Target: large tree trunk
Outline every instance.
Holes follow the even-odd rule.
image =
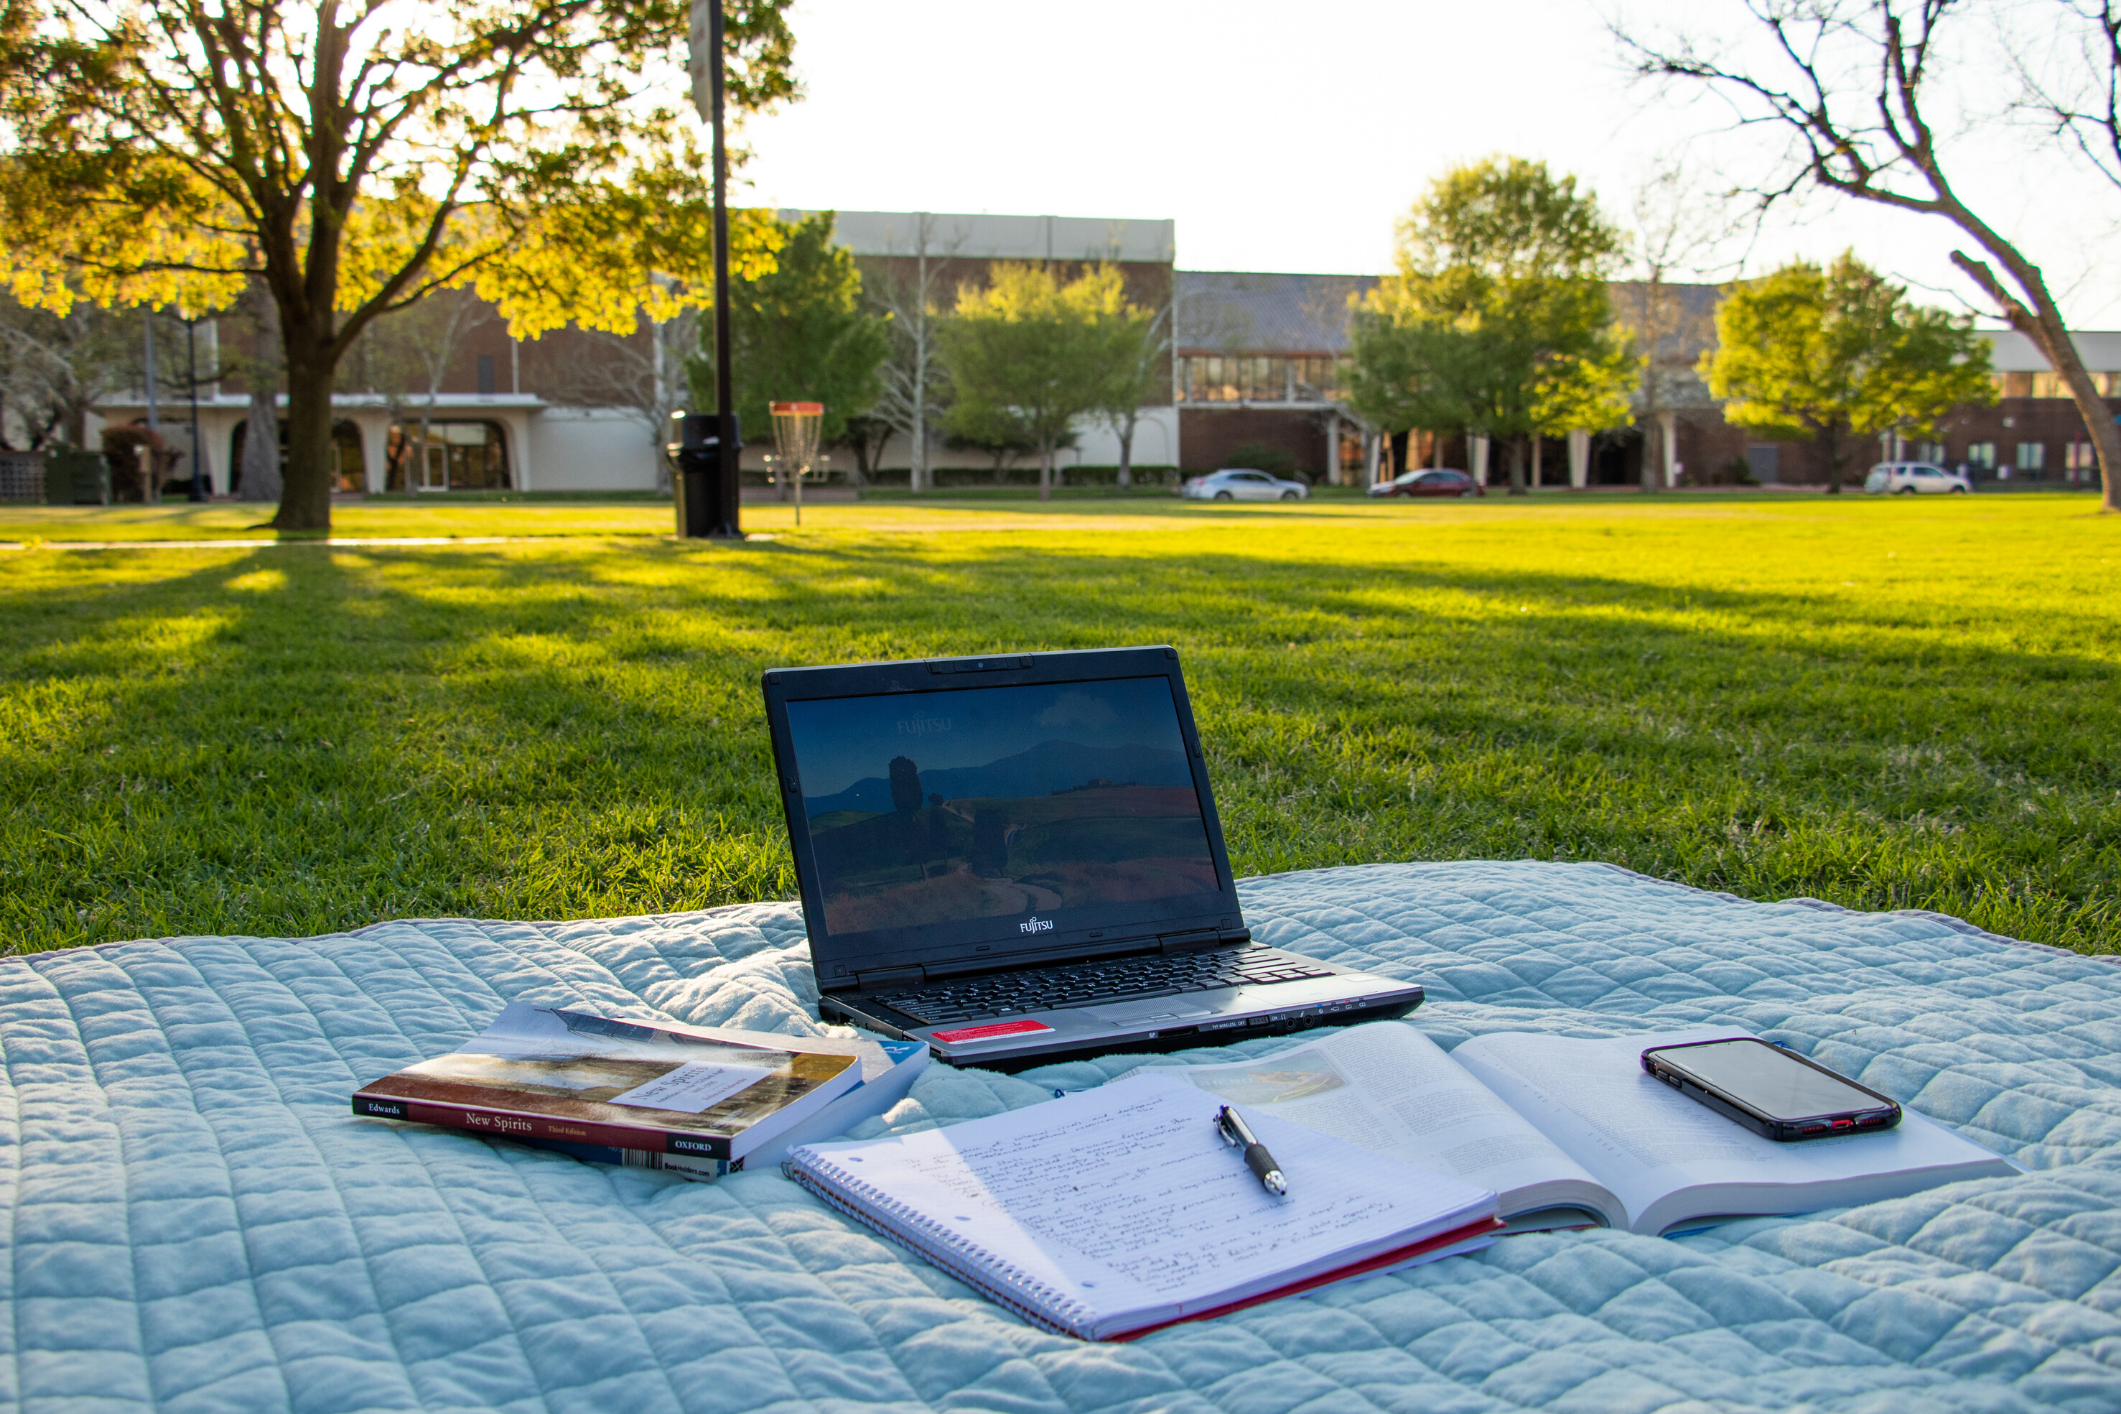
[[[288,442],[285,481],[279,509],[270,525],[281,531],[329,531],[331,519],[330,494],[335,477],[336,459],[331,435],[333,416],[331,397],[335,368],[316,352],[308,339],[290,338],[288,368]]]
[[[238,473],[237,498],[243,501],[277,503],[282,495],[277,399],[275,386],[254,372],[245,427],[245,441]]]
[[[928,491],[931,475],[927,462],[926,407],[924,394],[917,390],[914,401],[913,425],[909,437],[909,492]]]
[[[1039,450],[1040,464],[1039,489],[1039,500],[1044,501],[1050,500],[1052,491],[1054,450],[1050,444],[1042,443]]]
[[[1508,438],[1507,451],[1509,486],[1508,495],[1519,496],[1526,494],[1524,454],[1525,450],[1525,439],[1519,435]]]
[[[64,437],[74,449],[88,449],[87,428],[89,415],[93,410],[93,400],[76,397],[68,397],[64,419]]]
[[[1130,488],[1132,484],[1131,454],[1132,443],[1139,414],[1130,414],[1121,423],[1119,437],[1120,454],[1115,483],[1122,489]]]
[[[279,503],[283,490],[277,397],[280,378],[281,328],[276,301],[262,279],[253,279],[243,295],[254,322],[254,344],[250,358],[242,364],[243,375],[250,391],[243,453],[237,474],[237,496],[242,501]]]
[[[915,297],[912,427],[909,442],[909,491],[916,493],[930,489],[933,477],[928,464],[928,412],[926,398],[928,371],[928,312],[929,282],[926,243],[929,217],[924,214],[917,218],[918,234],[918,258]],[[997,464],[997,481],[1001,477]]]
[[[1828,476],[1827,495],[1838,495],[1842,492],[1843,468],[1846,457],[1842,430],[1838,423],[1830,423],[1821,430],[1821,443],[1826,455]]]

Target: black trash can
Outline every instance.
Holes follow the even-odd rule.
[[[685,414],[681,422],[681,440],[667,448],[675,467],[677,533],[681,538],[741,537],[738,521],[737,455],[743,446],[739,430],[730,457],[724,462],[718,434],[718,418],[712,414]]]

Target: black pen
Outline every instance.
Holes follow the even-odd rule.
[[[1242,1148],[1245,1162],[1267,1191],[1278,1196],[1286,1196],[1288,1190],[1286,1180],[1273,1157],[1250,1130],[1241,1117],[1232,1107],[1226,1105],[1220,1109],[1216,1119],[1218,1132],[1227,1145]]]

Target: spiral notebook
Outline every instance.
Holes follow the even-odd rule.
[[[826,1201],[1043,1327],[1089,1340],[1129,1339],[1172,1323],[1215,1315],[1272,1298],[1485,1246],[1498,1226],[1496,1193],[1399,1162],[1264,1112],[1241,1110],[1288,1178],[1287,1197],[1271,1196],[1217,1134],[1213,1099],[1182,1079],[1152,1071],[1047,1103],[933,1131],[895,1138],[805,1146],[792,1151],[783,1169]]]

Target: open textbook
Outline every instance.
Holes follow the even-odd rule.
[[[1900,1196],[1961,1179],[2014,1174],[2016,1165],[1910,1111],[1891,1131],[1781,1144],[1746,1130],[1644,1074],[1638,1057],[1646,1047],[1747,1035],[1726,1027],[1589,1040],[1510,1032],[1477,1037],[1448,1054],[1412,1025],[1382,1021],[1246,1063],[1170,1068],[1204,1090],[1420,1167],[1497,1191],[1508,1231],[1601,1224],[1656,1235],[1719,1217],[1813,1211]]]
[[[1256,1109],[1245,1114],[1287,1178],[1287,1196],[1271,1195],[1219,1134],[1214,1101],[1167,1072],[1149,1070],[1084,1093],[905,1137],[795,1147],[782,1167],[825,1200],[1041,1325],[1088,1339],[1130,1338],[1166,1324],[1209,1316],[1269,1298],[1485,1246],[1497,1228],[1494,1192],[1400,1163]]]

